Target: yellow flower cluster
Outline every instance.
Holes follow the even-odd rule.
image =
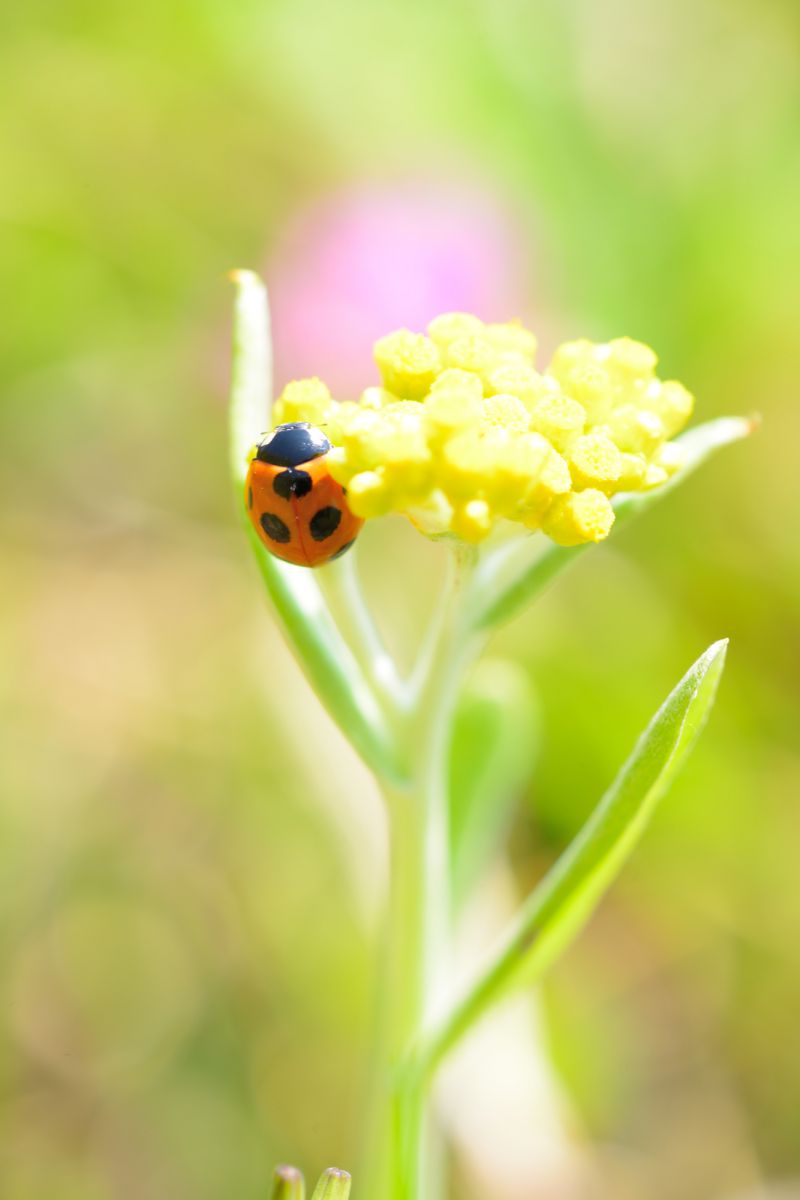
[[[656,356],[648,346],[623,337],[602,345],[580,340],[561,345],[544,373],[534,368],[536,337],[519,323],[485,324],[474,316],[454,312],[434,319],[425,336],[402,329],[379,340],[374,350],[383,385],[366,389],[358,402],[335,402],[320,379],[291,382],[276,403],[275,422],[307,421],[324,429],[333,446],[329,457],[332,474],[346,488],[351,509],[364,519],[399,510],[430,536],[451,534],[469,542],[480,542],[501,517],[544,532],[563,546],[605,539],[615,518],[609,498],[617,492],[655,488],[680,467],[679,448],[669,440],[682,429],[692,412],[693,398],[679,382],[661,382],[655,375]]]

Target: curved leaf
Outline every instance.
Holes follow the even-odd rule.
[[[394,783],[404,783],[403,771],[398,762],[391,733],[378,703],[341,636],[327,609],[317,583],[308,570],[280,563],[264,548],[248,520],[247,530],[261,575],[284,632],[316,694],[348,739],[370,768],[382,777]]]
[[[265,550],[244,511],[243,493],[248,451],[257,437],[267,426],[271,392],[271,353],[267,294],[264,285],[252,271],[235,271],[231,277],[236,286],[230,414],[231,468],[238,506],[242,514],[262,578],[285,633],[318,696],[358,752],[375,772],[396,783],[402,776],[396,764],[393,741],[380,706],[331,617],[317,581],[309,570],[284,563]]]
[[[423,1045],[418,1057],[421,1070],[430,1070],[484,1012],[506,994],[512,986],[540,977],[586,922],[641,837],[657,805],[694,744],[711,709],[724,663],[727,641],[714,643],[693,665],[656,714],[609,790],[575,839],[524,904],[487,968],[451,1011],[450,1015]]]

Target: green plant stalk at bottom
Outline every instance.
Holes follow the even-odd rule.
[[[416,1069],[412,1050],[436,1014],[446,980],[450,911],[450,865],[448,777],[453,718],[466,660],[478,649],[475,639],[464,640],[460,606],[470,559],[456,557],[429,659],[422,664],[418,689],[409,703],[398,733],[406,753],[411,782],[408,788],[385,787],[390,824],[390,879],[374,1101],[379,1112],[367,1166],[365,1194],[385,1200],[421,1200],[436,1157],[436,1132],[428,1112],[429,1082]]]

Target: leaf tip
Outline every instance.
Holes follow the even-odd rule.
[[[725,430],[727,435],[721,442],[733,442],[747,438],[759,430],[762,423],[761,413],[754,412],[747,415],[735,416],[720,418],[720,428]]]
[[[312,1200],[348,1200],[351,1186],[351,1177],[349,1173],[343,1170],[331,1167],[326,1169],[320,1178],[314,1193]]]
[[[249,269],[243,268],[236,268],[228,271],[225,276],[228,281],[233,284],[240,296],[246,293],[266,294],[266,287],[263,281],[257,273]]]
[[[304,1178],[302,1172],[292,1165],[283,1164],[276,1167],[273,1173],[272,1188],[270,1200],[304,1200],[305,1192]]]
[[[714,667],[719,674],[724,666],[730,639],[726,637],[712,643],[696,662],[695,667],[700,675],[704,676]]]
[[[696,661],[689,671],[685,679],[691,686],[693,697],[697,698],[701,692],[705,692],[711,703],[713,703],[725,665],[729,641],[728,637],[713,642],[707,649]]]

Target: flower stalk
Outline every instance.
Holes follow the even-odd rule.
[[[434,1133],[428,1120],[426,1088],[414,1061],[414,1047],[440,1011],[444,999],[450,942],[451,892],[449,809],[449,759],[454,718],[467,648],[461,632],[462,604],[472,567],[472,555],[464,548],[452,550],[441,605],[435,614],[399,729],[411,782],[405,790],[385,789],[390,825],[391,856],[384,989],[389,1016],[386,1067],[391,1094],[391,1127],[388,1149],[382,1164],[383,1180],[371,1190],[394,1200],[414,1200],[425,1194],[426,1164],[433,1152]]]

